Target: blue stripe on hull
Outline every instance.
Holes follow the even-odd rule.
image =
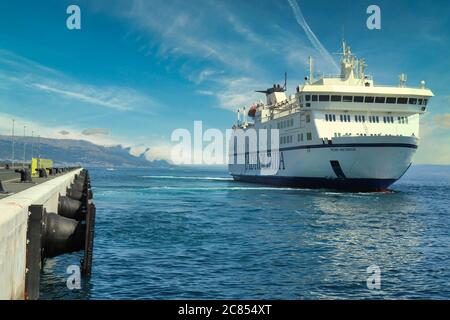
[[[293,187],[300,188],[318,188],[365,192],[385,190],[397,180],[395,179],[354,179],[350,178],[342,179],[313,178],[305,177],[294,177],[272,176],[262,176],[240,175],[232,175],[234,180],[238,181],[272,185]]]
[[[307,149],[305,150],[312,149],[338,148],[364,147],[365,148],[382,147],[407,148],[414,149],[418,149],[418,145],[414,144],[404,143],[338,143],[336,144],[320,144],[302,145],[289,147],[279,148],[279,151],[287,151],[298,150]],[[247,153],[233,153],[232,156],[236,156],[241,154],[244,155]],[[256,153],[255,151],[251,153]]]
[[[300,149],[333,148],[338,148],[361,147],[382,147],[409,148],[416,149],[419,147],[415,144],[403,143],[339,143],[335,144],[326,144],[306,145],[296,146],[290,147],[280,148],[280,151],[287,151]]]

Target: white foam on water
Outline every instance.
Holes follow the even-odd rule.
[[[278,187],[231,187],[233,186],[225,187],[186,187],[164,186],[155,186],[153,187],[148,187],[144,189],[149,190],[166,190],[189,191],[206,191],[210,190],[215,191],[294,191],[304,191],[305,189],[288,188]]]
[[[233,178],[229,177],[210,177],[190,176],[176,176],[160,175],[162,176],[154,175],[145,175],[147,176],[143,176],[143,178],[162,179],[189,180],[199,180],[218,181],[233,181]]]

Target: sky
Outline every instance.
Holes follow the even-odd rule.
[[[5,0],[0,2],[0,134],[11,134],[11,120],[15,119],[16,132],[22,134],[26,124],[26,134],[57,138],[84,139],[98,144],[130,146],[136,155],[150,147],[146,155],[148,159],[167,159],[170,155],[172,131],[178,128],[193,130],[194,120],[202,120],[204,128],[228,129],[236,120],[235,110],[264,97],[254,92],[284,81],[284,72],[288,72],[288,91],[293,93],[308,72],[308,56],[314,56],[317,69],[325,73],[334,73],[342,38],[346,39],[355,54],[366,59],[368,73],[374,76],[375,84],[397,85],[400,72],[408,74],[408,85],[415,87],[424,79],[435,95],[421,121],[421,143],[414,163],[450,164],[450,37],[450,1],[436,1],[270,0],[239,1],[235,0],[125,0],[49,0],[43,1]],[[381,10],[381,30],[369,30],[366,26],[367,6],[377,4]],[[66,25],[67,7],[74,4],[81,8],[81,30],[69,30]]]

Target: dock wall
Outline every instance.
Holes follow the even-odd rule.
[[[0,200],[0,299],[24,299],[25,289],[27,229],[29,210],[29,205],[43,205],[48,212],[57,212],[59,195],[65,195],[67,187],[73,182],[75,175],[80,173],[82,169],[76,169],[50,180]]]

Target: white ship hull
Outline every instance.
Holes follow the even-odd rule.
[[[420,115],[426,112],[429,100],[433,95],[432,91],[425,88],[425,82],[421,81],[418,88],[406,87],[406,76],[401,74],[398,87],[375,85],[372,77],[365,74],[366,63],[352,54],[350,49],[344,41],[340,75],[315,77],[310,59],[310,76],[305,79],[305,83],[296,87],[296,95],[286,96],[286,79],[284,87],[277,85],[260,92],[266,94],[267,103],[258,102],[252,105],[241,122],[240,111],[230,142],[229,172],[235,180],[297,187],[342,189],[357,191],[371,191],[384,190],[401,178],[410,166],[418,145]],[[272,150],[279,150],[278,158],[273,160],[269,167],[256,153],[258,141],[270,140]],[[247,121],[247,115],[252,118],[253,122]],[[245,161],[241,158],[245,155]]]
[[[335,139],[331,145],[323,144],[285,148],[281,148],[278,164],[278,171],[273,175],[265,175],[259,165],[241,164],[229,164],[229,171],[235,180],[248,182],[305,188],[326,188],[359,191],[376,191],[385,190],[402,176],[410,166],[417,147],[418,139],[414,137],[402,137],[352,137]]]

